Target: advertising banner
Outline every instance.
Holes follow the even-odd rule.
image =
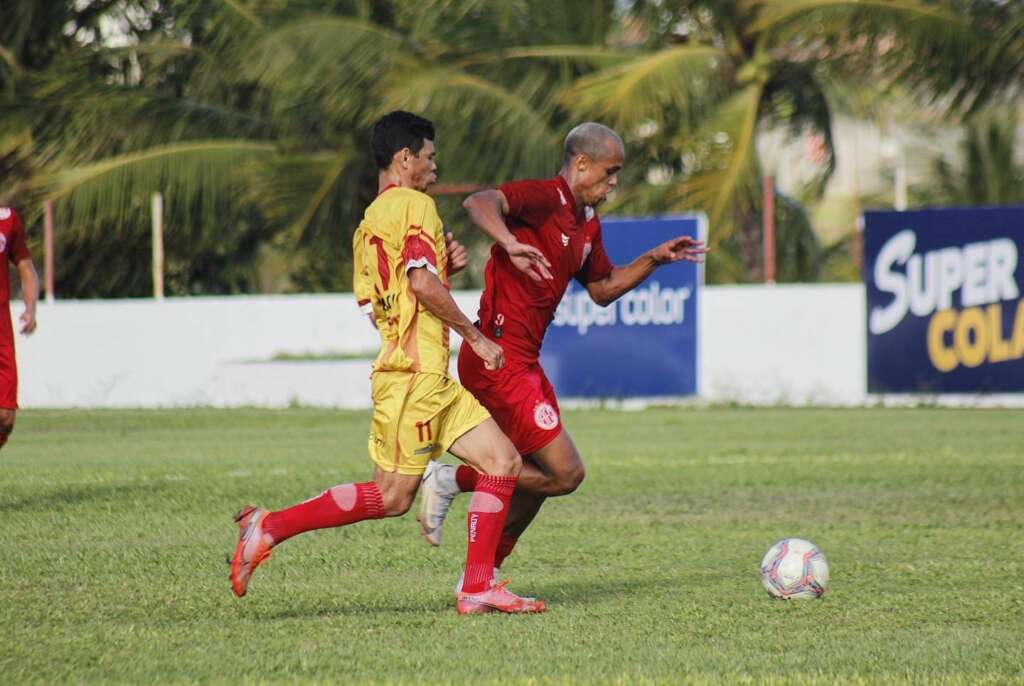
[[[541,363],[560,397],[573,398],[617,398],[684,396],[697,393],[697,290],[703,279],[702,267],[687,261],[659,267],[648,279],[607,307],[601,308],[593,302],[585,288],[573,280],[559,306],[542,348]],[[706,220],[702,214],[657,218],[602,218],[602,237],[607,252],[614,265],[626,265],[647,250],[673,237],[685,235],[705,240]]]
[[[1019,258],[1024,250],[1024,206],[1014,207],[926,210],[901,212],[869,212],[864,215],[864,268],[867,302],[867,351],[868,391],[872,393],[955,393],[1024,392],[1024,266]]]

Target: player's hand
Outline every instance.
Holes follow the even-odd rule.
[[[468,257],[466,249],[455,239],[452,233],[446,233],[445,238],[446,246],[446,250],[448,257],[448,266],[447,270],[449,275],[456,274],[467,266],[468,262]]]
[[[652,249],[651,256],[658,265],[667,264],[683,260],[695,263],[700,263],[704,261],[704,256],[709,250],[702,241],[686,236],[681,236],[670,240]]]
[[[504,363],[504,352],[501,346],[481,334],[475,341],[469,342],[472,349],[484,362],[485,368],[492,371],[503,367]]]
[[[37,324],[34,310],[26,309],[20,316],[19,320],[21,324],[20,331],[23,335],[30,335],[35,331]]]
[[[550,271],[551,265],[541,250],[535,247],[513,239],[508,243],[502,246],[508,254],[513,265],[536,281],[551,280],[553,277]]]

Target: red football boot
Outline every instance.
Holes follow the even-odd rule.
[[[262,525],[265,518],[269,514],[267,510],[248,505],[237,514],[234,519],[239,524],[239,539],[231,563],[230,577],[233,591],[239,598],[246,594],[248,584],[255,569],[270,556],[272,545],[265,540]]]
[[[458,592],[456,609],[459,614],[480,614],[489,612],[518,613],[543,613],[546,609],[545,603],[541,600],[517,596],[507,589],[508,579],[495,583],[489,588],[481,592],[473,593]]]

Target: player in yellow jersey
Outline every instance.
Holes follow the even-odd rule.
[[[492,579],[495,552],[522,462],[515,448],[473,396],[449,376],[448,327],[454,328],[491,369],[501,368],[505,358],[501,347],[481,334],[456,305],[448,290],[448,259],[445,234],[433,200],[423,192],[437,179],[433,124],[408,112],[392,112],[375,123],[371,145],[379,173],[379,195],[367,209],[354,237],[354,288],[361,307],[370,314],[381,335],[381,350],[373,366],[372,393],[374,407],[368,450],[375,465],[372,481],[337,485],[306,501],[275,512],[247,505],[236,517],[240,534],[230,569],[234,594],[244,596],[254,569],[269,556],[272,548],[290,537],[309,530],[341,526],[368,519],[402,515],[411,507],[428,461],[447,450],[481,473],[468,512],[468,538],[465,582],[455,604],[459,614],[543,612],[544,602],[517,596]],[[539,260],[536,249],[522,245],[516,254]]]

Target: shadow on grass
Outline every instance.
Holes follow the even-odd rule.
[[[321,618],[335,616],[356,616],[364,618],[375,615],[425,615],[454,612],[454,595],[440,595],[431,590],[424,590],[424,598],[415,600],[389,599],[387,589],[382,589],[379,598],[369,599],[347,599],[343,596],[328,599],[300,600],[295,606],[283,611],[255,612],[260,619],[275,620],[285,620],[301,618]],[[543,599],[548,603],[549,609],[556,610],[560,607],[594,603],[601,598],[634,596],[657,590],[678,587],[678,579],[662,578],[620,579],[584,577],[551,584],[535,586],[528,583],[524,575],[524,583],[513,582],[512,588],[523,595],[534,595]]]
[[[167,484],[156,481],[139,482],[122,484],[102,483],[73,485],[46,492],[35,493],[30,496],[0,501],[0,513],[10,513],[37,509],[47,511],[59,510],[98,501],[110,501],[129,507],[135,507],[131,500],[125,498],[129,495],[135,493],[149,497],[167,488]]]

